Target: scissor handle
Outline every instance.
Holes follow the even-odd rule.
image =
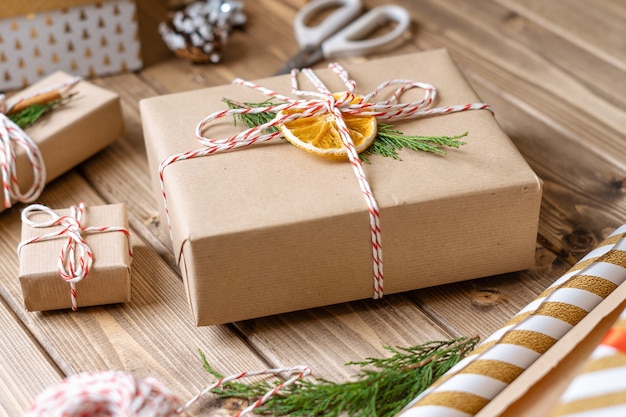
[[[360,14],[362,9],[362,4],[361,0],[315,0],[308,3],[297,12],[294,21],[294,30],[296,39],[301,48],[316,47],[320,46],[324,41],[343,28]],[[335,7],[339,7],[316,26],[309,26],[305,23],[313,16],[323,11]]]
[[[409,27],[411,20],[410,14],[405,8],[394,5],[384,5],[375,7],[327,40],[322,43],[322,51],[325,58],[330,59],[348,56],[363,55],[380,50],[384,47],[389,46],[399,39]],[[397,25],[389,32],[371,39],[364,39],[377,28],[389,23],[395,23]]]

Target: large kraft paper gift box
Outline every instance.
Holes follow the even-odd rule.
[[[279,140],[244,149],[176,162],[164,168],[163,177],[175,256],[179,263],[196,324],[201,325],[223,323],[372,297],[372,248],[368,211],[350,164],[317,157]],[[465,145],[443,156],[411,151],[400,151],[401,161],[372,155],[365,170],[380,208],[386,294],[525,269],[533,265],[541,192],[540,182],[488,110],[478,110],[392,123],[405,134],[430,135],[455,135],[468,132]],[[226,109],[223,98],[246,102],[261,102],[268,97],[242,86],[230,85],[145,99],[140,104],[149,163],[164,227],[168,224],[159,178],[159,164],[171,155],[202,148],[194,136],[197,123],[210,113]],[[386,79],[409,79],[433,84],[439,91],[438,107],[477,102],[477,97],[444,49],[345,66],[361,94],[369,92]],[[210,126],[205,135],[222,139],[245,129],[229,120]],[[290,95],[289,75],[256,81],[262,86]],[[346,90],[342,82],[326,68],[315,72],[333,92]],[[423,93],[414,93],[402,101],[417,100]],[[301,89],[314,89],[303,78]]]
[[[131,0],[3,0],[0,9],[0,91],[12,90],[30,85],[52,72],[61,70],[85,77],[109,74],[140,69],[142,65],[135,1]]]
[[[83,279],[76,283],[76,301],[78,307],[127,302],[131,299],[130,243],[128,235],[120,231],[87,232],[83,237],[93,253],[94,258],[93,267]],[[19,271],[19,278],[23,294],[25,308],[29,311],[42,311],[72,308],[69,283],[61,278],[58,268],[59,256],[67,241],[68,235],[62,235],[55,239],[39,240],[21,247],[19,251],[20,266]],[[121,228],[128,230],[127,208],[123,203],[98,206],[86,206],[80,223],[82,227]],[[64,226],[36,227],[22,223],[22,242],[62,230]],[[50,220],[50,215],[40,211],[29,218],[34,222],[45,222]],[[70,208],[53,211],[60,216],[69,216],[71,212]]]
[[[46,182],[50,182],[62,174],[84,161],[115,141],[123,134],[124,126],[119,95],[86,81],[79,81],[67,92],[74,95],[67,102],[51,111],[25,130],[37,145],[45,162]],[[47,89],[69,82],[74,77],[59,70],[35,84],[11,96],[11,100],[29,97]],[[16,162],[18,181],[21,190],[27,190],[33,182],[33,169],[23,149],[19,147],[16,151]],[[6,208],[0,203],[0,212]]]

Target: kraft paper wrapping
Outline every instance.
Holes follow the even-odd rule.
[[[142,67],[142,61],[135,1],[131,0],[90,1],[86,0],[30,0],[26,1],[2,0],[0,11],[0,91],[14,90],[28,86],[55,71],[61,70],[83,77],[90,77],[137,70]]]
[[[411,403],[399,417],[451,417],[548,415],[560,393],[557,387],[566,385],[569,381],[567,374],[590,346],[596,346],[598,334],[602,335],[624,306],[626,286],[621,285],[626,279],[626,225],[619,228],[515,316],[501,329],[482,342],[475,350]]]
[[[86,277],[76,284],[77,301],[79,307],[126,302],[130,301],[131,294],[129,240],[126,234],[116,231],[102,233],[88,233],[84,237],[94,254],[93,268]],[[19,278],[23,294],[25,308],[29,311],[42,311],[71,308],[70,286],[59,276],[58,265],[59,256],[68,236],[62,236],[57,239],[39,241],[23,246],[19,254]],[[128,230],[127,208],[123,203],[99,206],[86,206],[81,225],[85,227],[121,227]],[[22,223],[22,242],[63,228],[59,226],[45,228],[35,228]],[[48,220],[49,216],[43,213],[38,213],[30,218],[37,222]],[[60,215],[70,215],[70,209],[53,210]]]
[[[46,183],[51,181],[103,149],[121,136],[124,128],[120,100],[117,94],[85,81],[80,81],[69,91],[76,94],[72,99],[43,117],[25,131],[37,144],[43,157],[46,169]],[[11,97],[11,101],[22,97],[28,97],[49,87],[64,83],[74,77],[62,72],[56,72],[43,80]],[[22,190],[28,189],[33,181],[32,168],[23,149],[19,148],[16,152],[16,161],[18,182]],[[0,212],[6,208],[0,203]]]
[[[318,158],[279,139],[245,149],[177,162],[163,171],[173,238],[173,249],[180,266],[194,318],[199,325],[224,323],[372,297],[372,243],[367,209],[350,163]],[[489,111],[480,110],[392,123],[406,134],[431,135],[457,135],[467,131],[466,144],[444,156],[401,150],[401,161],[375,156],[364,168],[380,208],[386,294],[528,268],[533,264],[541,193],[541,183]],[[201,148],[194,135],[196,126],[207,114],[226,109],[223,97],[244,102],[262,102],[268,97],[243,86],[230,85],[145,99],[140,104],[144,133],[156,199],[164,228],[168,223],[159,182],[159,164],[172,155]],[[368,93],[385,80],[406,79],[432,83],[439,91],[437,106],[456,105],[480,101],[444,49],[345,66],[357,84],[357,93]],[[217,138],[225,138],[246,129],[227,119],[210,127],[207,134]],[[290,96],[291,81],[288,75],[258,80],[258,84]],[[333,91],[345,90],[345,84],[326,68],[315,72]],[[417,100],[424,92],[409,92],[402,102]],[[302,88],[313,89],[304,76]],[[378,99],[389,98],[383,92]]]

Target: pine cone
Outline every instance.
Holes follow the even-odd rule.
[[[221,59],[224,48],[233,29],[244,24],[247,19],[242,11],[243,5],[240,1],[228,0],[207,0],[193,3],[181,10],[173,13],[167,22],[162,22],[159,26],[159,31],[166,45],[178,56],[194,63],[218,63]]]

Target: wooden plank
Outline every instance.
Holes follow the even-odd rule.
[[[22,415],[25,409],[31,404],[34,397],[48,386],[56,383],[62,378],[58,370],[25,328],[21,326],[17,318],[4,302],[0,299],[0,329],[2,329],[2,336],[0,340],[0,416],[7,417]],[[4,265],[0,265],[0,273],[4,274]]]
[[[612,158],[605,155],[587,151],[577,146],[577,141],[559,128],[559,123],[540,116],[536,110],[525,105],[516,97],[501,94],[501,89],[482,77],[472,75],[470,79],[482,97],[497,109],[496,117],[533,168],[543,180],[544,190],[539,234],[542,242],[565,259],[571,264],[584,255],[618,226],[626,220],[623,215],[626,211],[626,199],[623,193],[626,172],[619,166],[612,165]],[[585,139],[593,143],[594,136]]]
[[[448,47],[455,59],[467,73],[475,72],[499,87],[505,94],[517,97],[548,119],[558,121],[560,128],[573,136],[577,146],[611,159],[611,163],[622,166],[626,156],[626,148],[622,147],[623,135],[621,131],[626,115],[623,107],[614,105],[623,101],[623,79],[604,62],[576,47],[569,45],[566,39],[562,39],[529,21],[511,24],[510,11],[495,3],[481,2],[470,5],[464,2],[455,0],[447,2],[424,1],[420,6],[419,32],[415,39],[416,44],[423,49]],[[588,67],[578,63],[591,59],[591,75],[587,73]],[[559,58],[559,50],[568,51],[567,60]],[[550,45],[549,49],[541,50],[544,44]],[[596,93],[600,88],[605,92],[601,95]],[[527,32],[534,33],[530,40]]]
[[[354,375],[358,368],[344,366],[345,362],[362,360],[366,357],[382,357],[390,355],[383,347],[393,346],[409,347],[432,340],[447,340],[454,336],[435,323],[403,295],[391,295],[379,300],[367,300],[308,310],[237,323],[237,326],[254,348],[270,361],[280,366],[292,366],[298,364],[310,365],[316,376],[337,381],[343,381]]]
[[[163,60],[171,58],[173,54],[167,47],[163,41],[158,31],[158,27],[159,23],[165,20],[168,12],[167,1],[163,0],[136,0],[138,22],[142,47],[141,51],[144,67],[149,67]]]
[[[462,14],[464,10],[459,4],[460,12],[443,10],[433,5],[422,9],[426,22],[447,23],[453,28],[477,34],[476,41],[485,46],[481,55],[457,45],[457,34],[443,35],[435,28],[423,29],[419,38],[421,43],[429,47],[450,46],[458,62],[480,92],[491,90],[490,100],[497,100],[507,107],[495,106],[496,114],[525,156],[531,160],[536,169],[543,167],[540,176],[558,174],[568,164],[576,163],[576,170],[581,168],[599,178],[600,182],[590,181],[587,175],[575,175],[577,181],[584,181],[587,189],[599,186],[598,190],[611,190],[613,194],[618,193],[623,179],[624,163],[621,156],[624,152],[623,135],[608,125],[616,121],[608,117],[594,118],[592,107],[577,109],[562,107],[555,110],[548,105],[562,100],[571,90],[559,89],[556,94],[546,94],[542,86],[550,84],[552,75],[544,76],[542,70],[547,66],[538,64],[538,59],[517,43],[517,36],[503,36],[504,31],[493,33],[489,30],[482,30],[481,25],[474,23],[488,11],[476,16]],[[571,183],[573,176],[570,168],[560,175],[563,186]],[[513,62],[502,67],[500,55],[504,55]],[[624,112],[620,108],[608,104],[615,114]],[[560,168],[551,171],[547,168],[555,164]],[[579,188],[580,184],[571,184],[573,191]],[[524,64],[520,61],[525,57],[531,60]],[[581,120],[576,123],[569,123],[575,117]],[[517,45],[514,53],[510,45]],[[505,15],[504,11],[498,11],[499,16]],[[568,78],[567,74],[561,73],[562,78]],[[517,64],[521,69],[512,69]],[[556,153],[561,157],[552,158]],[[581,84],[579,90],[585,89]]]
[[[503,6],[554,33],[558,36],[583,49],[590,55],[594,55],[616,67],[626,71],[626,50],[624,46],[624,19],[626,19],[626,9],[622,1],[606,0],[553,0],[548,2],[537,0],[496,0]],[[589,65],[584,60],[580,60],[579,65]],[[552,51],[558,53],[558,48]]]
[[[530,302],[559,276],[568,269],[570,265],[557,258],[553,253],[538,247],[537,254],[536,267],[528,271],[483,278],[459,283],[452,285],[444,285],[411,292],[409,296],[431,316],[442,323],[446,323],[460,334],[470,336],[476,335],[484,339],[500,328],[507,320],[518,312]]]

